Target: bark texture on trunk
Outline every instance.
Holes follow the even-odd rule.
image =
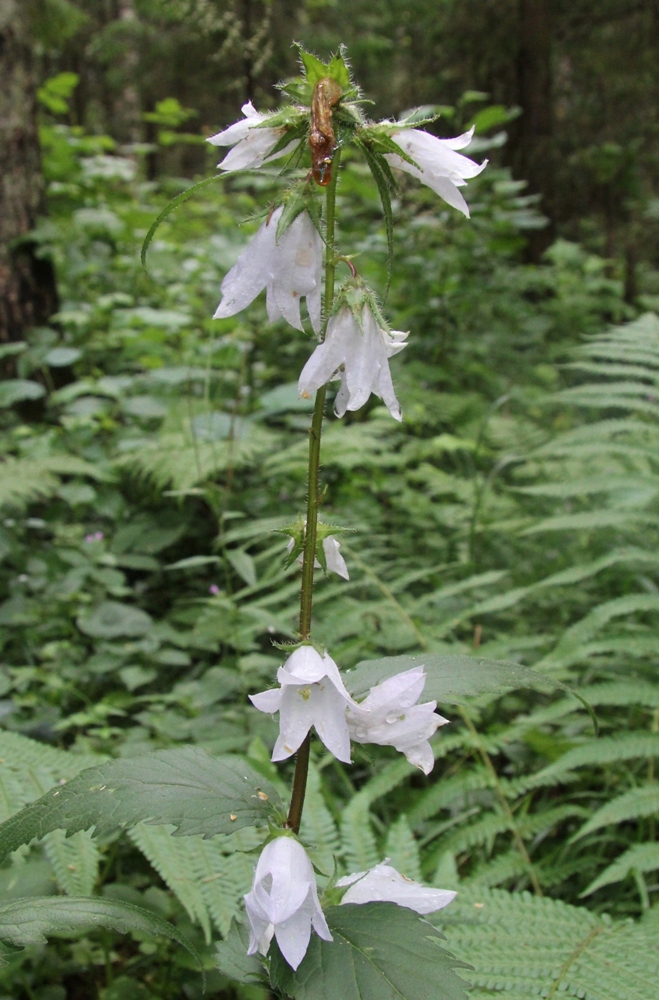
[[[518,95],[518,102],[523,112],[518,120],[515,138],[515,174],[529,182],[529,192],[542,194],[541,209],[549,219],[549,224],[545,229],[532,232],[529,243],[530,258],[536,262],[554,238],[554,172],[553,147],[552,56],[552,0],[519,0]]]
[[[19,341],[30,327],[45,323],[58,307],[54,270],[51,261],[39,257],[29,235],[44,207],[44,189],[37,129],[36,82],[32,62],[25,0],[0,0],[0,341]]]

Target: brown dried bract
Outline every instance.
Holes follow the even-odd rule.
[[[332,177],[332,160],[336,145],[335,135],[332,126],[332,108],[341,99],[342,89],[336,81],[328,77],[318,81],[314,88],[311,109],[311,128],[309,140],[312,160],[312,175],[317,184],[324,186],[329,185]]]

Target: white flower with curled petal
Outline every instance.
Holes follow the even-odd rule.
[[[350,903],[361,904],[372,902],[392,902],[415,911],[420,914],[429,914],[446,906],[458,895],[455,891],[426,887],[400,873],[386,861],[365,872],[359,872],[339,879],[335,884],[339,887],[350,886],[341,901],[341,905]]]
[[[251,891],[244,897],[251,930],[248,954],[253,956],[257,951],[266,956],[274,935],[283,956],[295,971],[305,956],[310,939],[312,927],[320,937],[327,941],[333,940],[319,902],[313,867],[302,845],[292,837],[282,836],[265,845],[257,863]]]
[[[317,734],[330,752],[341,761],[350,763],[350,739],[346,714],[348,706],[358,707],[346,689],[336,664],[326,652],[321,656],[312,646],[304,645],[295,650],[276,675],[281,687],[248,696],[258,710],[271,714],[280,713],[280,732],[272,754],[272,761],[285,760],[297,751],[311,728],[315,727]]]
[[[325,340],[316,348],[303,369],[298,384],[299,395],[307,399],[322,386],[336,377],[340,377],[341,385],[335,400],[335,412],[340,418],[348,410],[356,410],[365,404],[372,392],[380,397],[396,420],[402,420],[402,413],[394,391],[388,359],[406,346],[407,333],[381,329],[367,303],[361,310],[361,323],[346,304],[329,320]]]
[[[450,721],[435,713],[436,701],[417,704],[425,685],[426,677],[423,665],[398,674],[371,688],[366,698],[355,708],[351,705],[348,710],[348,725],[351,739],[356,742],[392,746],[404,754],[408,761],[428,774],[433,770],[434,756],[428,740],[440,726]]]
[[[322,544],[326,562],[327,572],[332,572],[349,581],[349,574],[346,562],[340,551],[340,544],[334,535],[330,535],[323,539]],[[286,549],[290,553],[293,549],[295,545],[295,539],[291,537]],[[303,554],[301,553],[296,560],[298,564],[303,565]],[[316,569],[321,568],[320,562],[316,558],[313,565]]]
[[[466,185],[466,181],[480,174],[487,164],[487,159],[480,165],[456,151],[468,146],[473,136],[473,126],[468,132],[452,139],[440,139],[423,130],[403,128],[391,133],[393,139],[404,152],[414,160],[418,167],[406,161],[398,153],[386,153],[385,157],[391,166],[407,172],[429,187],[450,205],[469,217],[469,207],[458,188]]]
[[[230,317],[248,306],[262,290],[266,288],[266,303],[269,321],[273,322],[282,317],[298,330],[303,331],[300,313],[300,299],[306,295],[307,306],[313,329],[319,332],[321,324],[321,289],[323,246],[322,241],[307,212],[301,212],[277,241],[277,226],[283,211],[281,205],[259,229],[250,244],[224,278],[221,286],[222,300],[214,315],[215,319]]]
[[[234,146],[217,167],[225,171],[234,171],[242,169],[257,168],[292,151],[297,144],[298,140],[293,141],[277,152],[271,153],[285,131],[280,128],[264,126],[259,127],[269,116],[256,111],[250,100],[241,109],[245,117],[214,136],[205,140],[215,146]]]

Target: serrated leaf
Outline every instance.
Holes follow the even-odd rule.
[[[255,956],[246,955],[249,943],[249,933],[245,926],[233,921],[226,939],[217,944],[216,959],[218,969],[231,980],[246,985],[252,985],[264,979],[264,970],[262,962]]]
[[[175,825],[178,835],[198,835],[209,837],[219,833],[232,833],[241,827],[266,825],[272,806],[280,803],[276,790],[248,764],[237,756],[212,757],[200,748],[184,747],[142,755],[133,759],[119,759],[83,771],[69,782],[50,791],[0,825],[0,857],[56,829],[64,829],[70,834],[94,827],[97,835],[107,834],[146,821]]]
[[[516,663],[490,660],[460,655],[444,655],[428,653],[391,657],[359,662],[353,670],[347,671],[344,675],[346,686],[353,696],[361,697],[368,693],[369,688],[398,673],[420,666],[424,667],[427,677],[422,698],[450,704],[459,704],[484,694],[501,694],[514,689],[533,689],[547,692],[562,686],[557,681]]]
[[[199,957],[190,943],[174,926],[153,912],[125,902],[95,897],[33,897],[0,904],[0,938],[17,947],[45,943],[49,935],[68,935],[95,929],[100,926],[107,927],[122,933],[133,932],[151,937],[165,936],[185,947],[200,965]]]
[[[453,968],[470,968],[455,959],[439,945],[445,939],[434,927],[413,911],[392,903],[370,903],[362,905],[348,904],[329,908],[324,912],[334,940],[328,943],[313,933],[306,956],[295,973],[284,960],[276,945],[272,945],[271,978],[273,986],[297,1000],[397,1000],[467,1000],[466,992],[467,984],[454,973]]]

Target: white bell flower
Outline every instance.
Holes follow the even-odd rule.
[[[427,887],[401,874],[392,866],[387,863],[389,859],[366,872],[359,872],[339,879],[336,883],[337,887],[351,886],[341,899],[341,904],[362,904],[370,902],[392,902],[415,911],[420,914],[428,914],[447,906],[458,894],[454,891]]]
[[[272,761],[284,760],[296,752],[313,726],[327,749],[339,760],[350,764],[350,739],[345,711],[349,705],[358,708],[346,689],[336,664],[326,652],[321,656],[312,646],[304,645],[295,650],[276,675],[281,687],[248,696],[258,710],[269,714],[280,713],[280,733],[272,754]]]
[[[392,137],[402,150],[417,163],[418,167],[405,161],[399,154],[389,153],[384,155],[390,165],[410,174],[428,186],[450,205],[469,217],[469,207],[458,188],[465,185],[467,180],[480,174],[487,164],[487,159],[480,165],[456,151],[469,145],[473,136],[473,126],[469,131],[453,139],[440,139],[423,130],[406,128],[392,133]]]
[[[323,539],[322,543],[328,572],[333,572],[345,579],[349,581],[349,574],[346,562],[340,551],[340,544],[334,535],[330,535]],[[286,548],[289,553],[293,550],[295,544],[295,540],[292,536]],[[303,554],[301,553],[296,560],[298,564],[303,565]],[[315,568],[321,568],[320,562],[315,558],[314,563]]]
[[[288,836],[281,836],[265,846],[257,863],[251,891],[244,897],[251,930],[248,954],[253,955],[258,951],[265,956],[274,935],[283,956],[295,971],[305,956],[310,939],[312,926],[318,935],[326,941],[333,940],[319,902],[313,867],[304,849],[298,841]]]
[[[214,146],[234,146],[218,166],[221,170],[228,171],[261,167],[263,164],[279,158],[293,150],[299,140],[294,140],[281,150],[269,155],[282,136],[284,129],[272,127],[258,127],[269,115],[257,112],[250,101],[241,107],[244,118],[206,140]]]
[[[309,314],[313,328],[318,332],[321,325],[321,292],[323,243],[307,212],[300,213],[277,241],[277,224],[284,210],[281,205],[259,229],[251,243],[225,277],[221,286],[222,300],[214,315],[215,319],[230,317],[247,307],[265,287],[268,317],[271,323],[282,317],[297,329],[303,331],[300,310],[301,297],[306,296]]]
[[[351,739],[356,742],[391,746],[403,753],[409,762],[420,769],[427,775],[433,770],[434,756],[428,741],[438,727],[450,721],[435,713],[436,701],[417,704],[425,685],[426,677],[423,665],[398,674],[371,688],[366,698],[355,707],[350,706],[348,710],[348,725]]]
[[[348,410],[354,411],[364,405],[372,392],[383,400],[392,416],[398,421],[402,420],[401,409],[395,394],[388,362],[388,358],[402,350],[406,345],[407,332],[381,330],[368,305],[364,305],[361,316],[361,326],[349,306],[344,306],[329,320],[325,340],[316,348],[303,369],[298,384],[299,395],[307,399],[323,385],[338,376],[342,381],[335,400],[335,412],[340,418]]]

